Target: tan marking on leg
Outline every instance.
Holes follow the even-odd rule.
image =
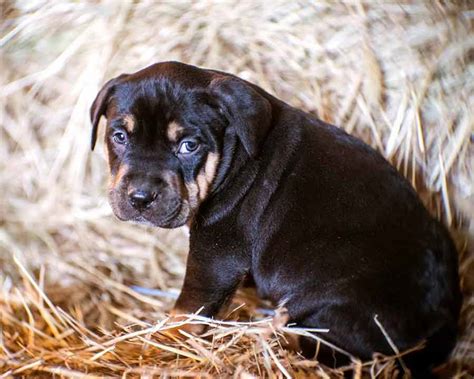
[[[168,139],[172,142],[177,142],[180,136],[183,129],[179,124],[174,121],[168,124],[167,131],[167,135]]]
[[[189,318],[185,314],[190,313],[183,310],[177,308],[173,308],[170,312],[170,316],[169,323],[178,323],[182,322],[185,324],[171,328],[167,329],[163,329],[160,333],[173,340],[186,338],[186,336],[179,331],[182,331],[197,335],[201,334],[206,330],[206,325],[202,324],[196,324],[186,323]]]
[[[219,161],[219,155],[216,153],[209,153],[203,168],[198,175],[196,179],[197,184],[199,191],[199,198],[201,202],[206,198],[208,194],[209,188],[213,181],[216,174],[217,169]]]
[[[132,133],[134,130],[136,126],[136,122],[134,116],[130,114],[128,114],[123,117],[123,118],[125,129],[126,129],[128,133]]]

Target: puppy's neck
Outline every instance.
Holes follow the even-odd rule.
[[[196,219],[204,227],[215,223],[224,218],[236,209],[245,209],[248,214],[253,214],[252,220],[247,221],[251,224],[256,222],[261,209],[266,208],[262,201],[255,201],[255,198],[268,200],[277,189],[284,171],[291,170],[301,138],[301,130],[298,126],[288,129],[285,123],[276,122],[267,138],[260,155],[254,159],[249,157],[242,146],[237,142],[230,148],[224,144],[221,163],[209,196],[199,209]],[[259,196],[255,196],[262,191],[266,193]]]

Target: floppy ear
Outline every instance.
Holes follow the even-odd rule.
[[[119,77],[109,80],[102,88],[97,95],[90,109],[90,117],[92,125],[91,144],[91,150],[94,150],[97,138],[98,126],[101,116],[105,114],[110,96],[113,92],[114,87],[118,80],[125,75],[120,75]]]
[[[236,78],[219,78],[213,80],[210,85],[211,92],[216,99],[222,112],[227,119],[230,127],[234,128],[237,135],[249,156],[255,158],[258,154],[260,147],[264,140],[270,127],[272,114],[272,108],[270,102],[249,85],[243,81]]]

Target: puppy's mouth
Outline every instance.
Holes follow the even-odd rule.
[[[183,210],[184,202],[180,201],[172,210],[162,217],[157,217],[153,210],[141,212],[135,216],[129,219],[129,221],[135,222],[140,224],[144,224],[150,226],[165,228],[175,228],[181,226],[186,222],[186,217],[182,216]]]
[[[111,191],[109,194],[109,201],[115,215],[120,221],[130,221],[139,224],[156,227],[167,228],[177,228],[187,223],[190,214],[188,202],[186,200],[182,199],[177,200],[176,203],[171,210],[164,211],[163,207],[159,207],[153,206],[141,211],[134,208],[125,200],[119,195]]]

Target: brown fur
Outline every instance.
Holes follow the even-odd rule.
[[[118,186],[123,178],[126,174],[129,168],[125,165],[120,165],[115,175],[111,174],[109,180],[109,189],[112,189]]]
[[[126,129],[128,133],[133,133],[136,127],[136,122],[134,116],[130,114],[128,114],[123,117],[125,129]]]
[[[175,142],[178,141],[179,138],[183,130],[183,129],[177,122],[173,121],[168,124],[167,132],[167,136],[168,138],[171,142]]]
[[[216,153],[209,153],[205,164],[203,168],[198,175],[196,179],[199,194],[199,198],[201,202],[207,197],[210,185],[211,185],[216,173],[219,162],[219,155]]]

